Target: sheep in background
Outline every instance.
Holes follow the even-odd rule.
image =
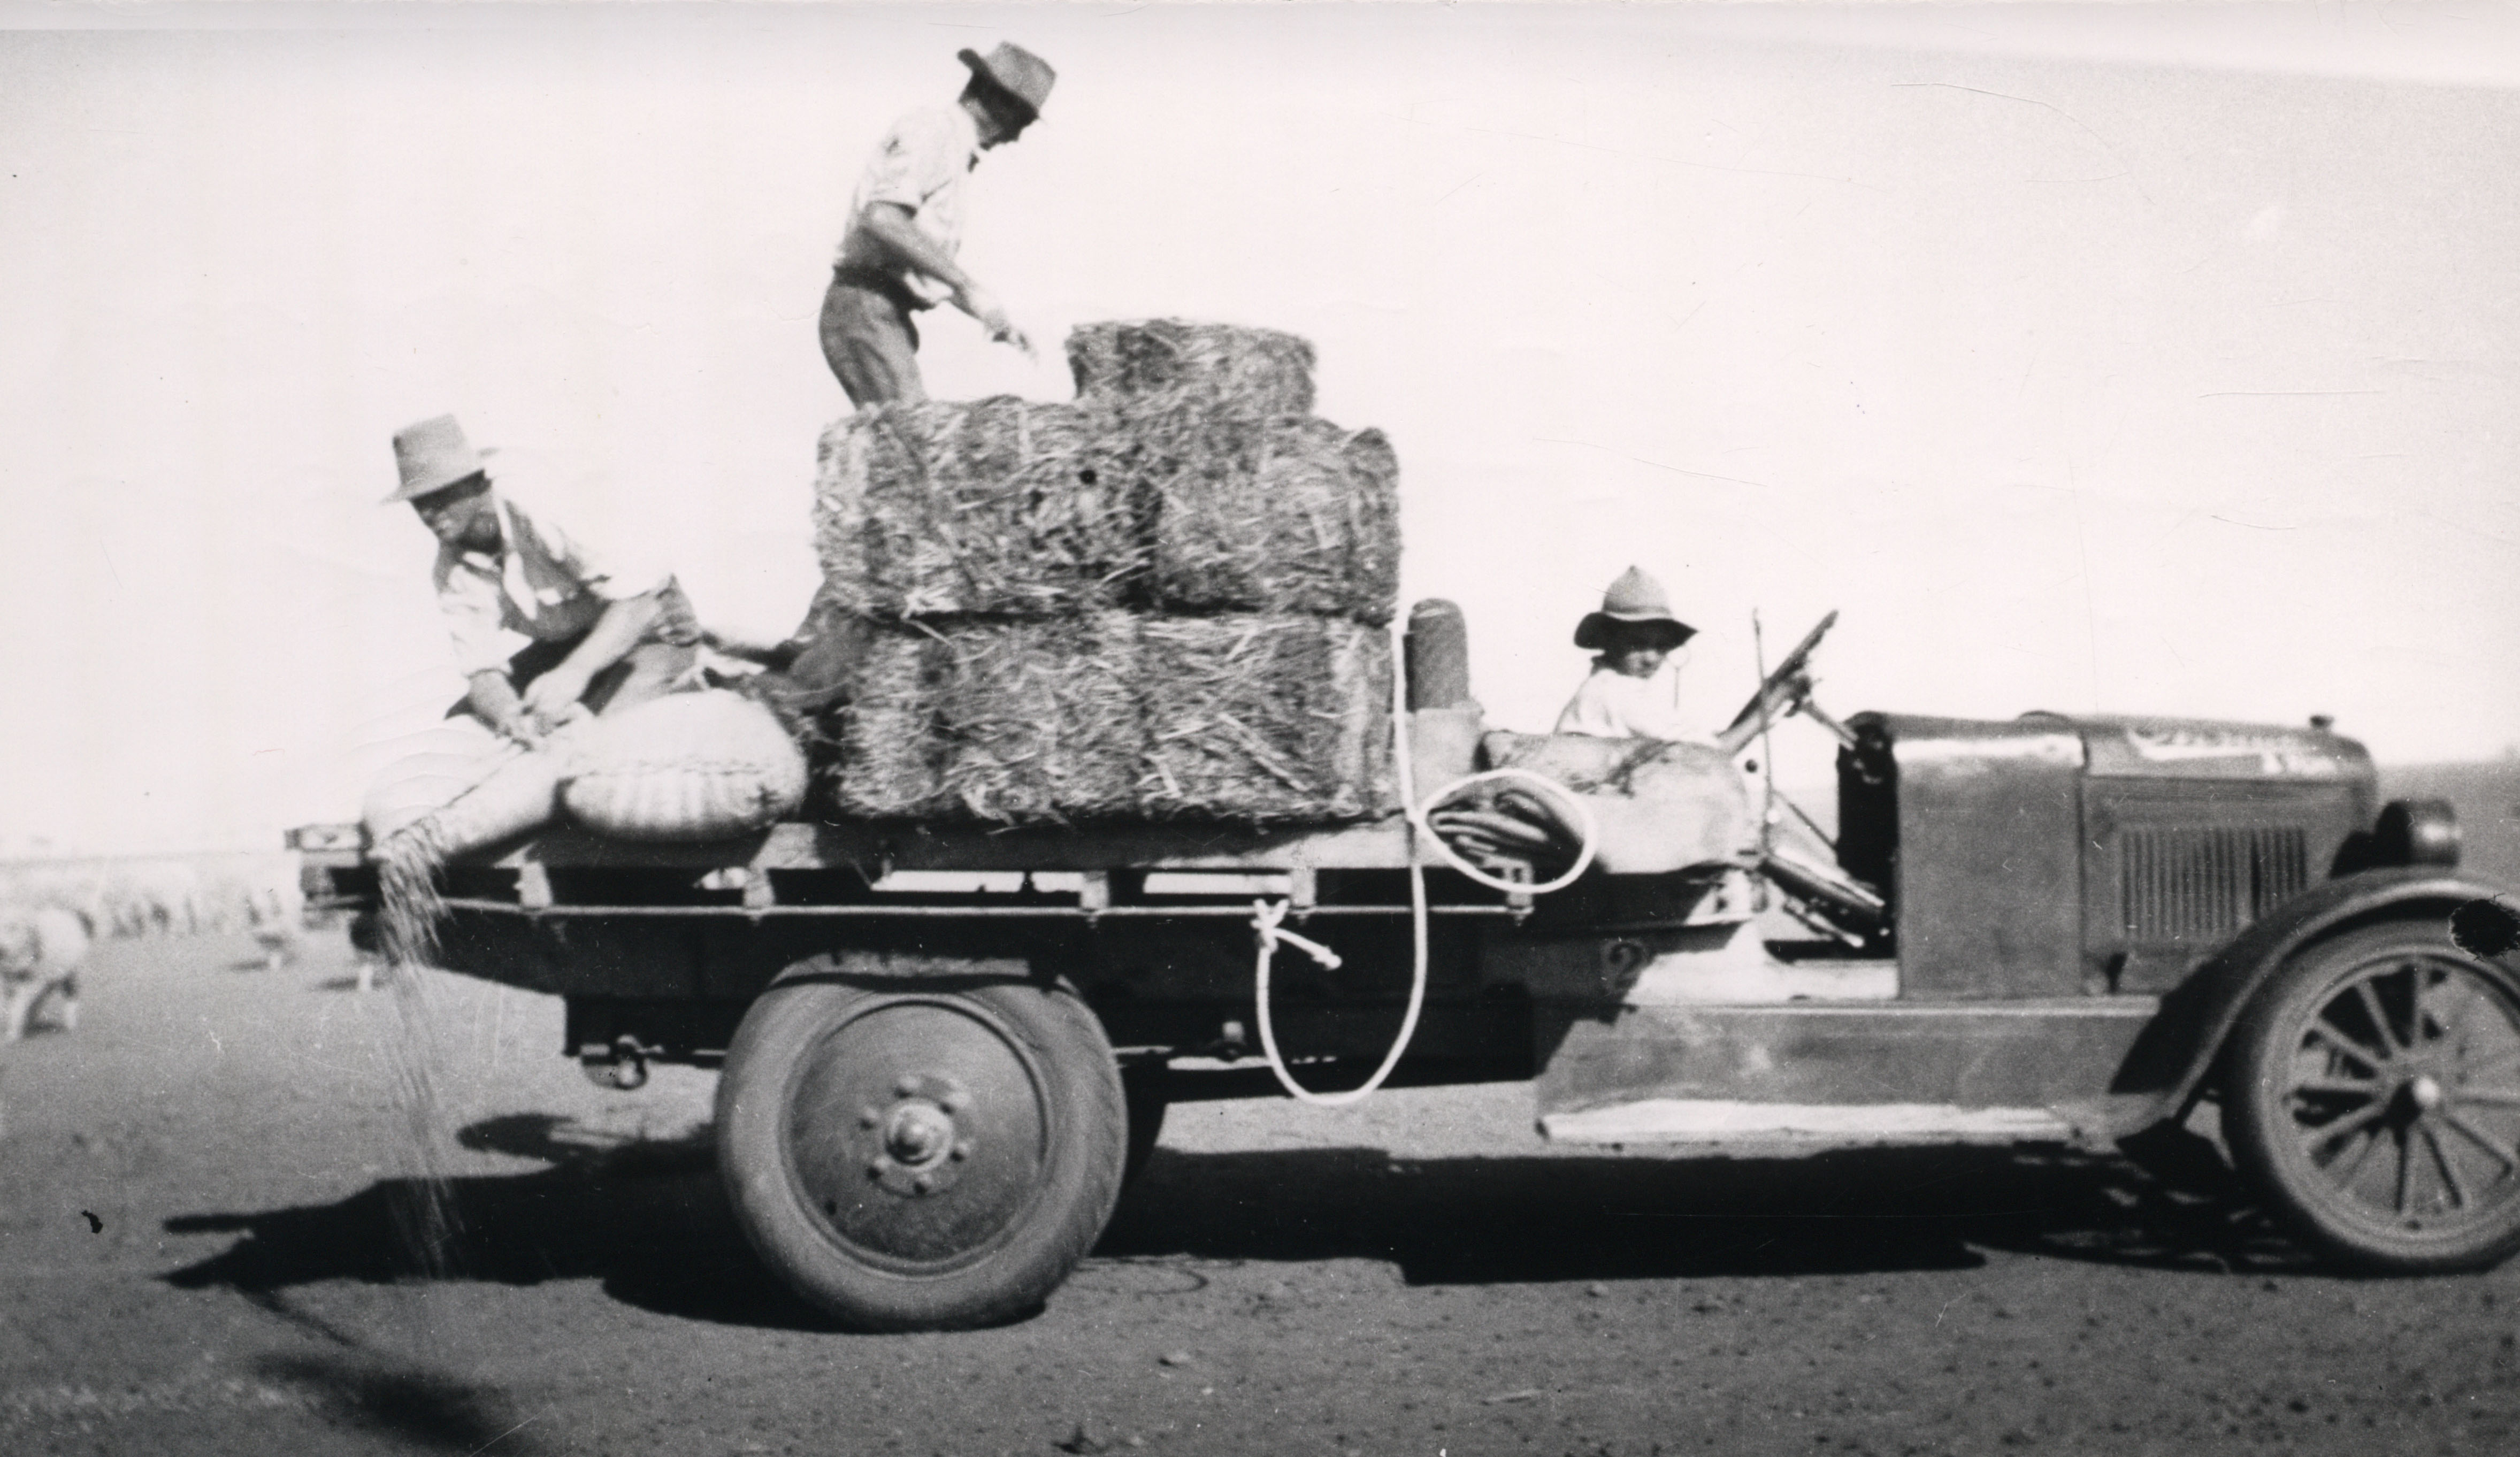
[[[78,1011],[78,975],[92,942],[92,928],[85,915],[49,903],[29,910],[14,908],[0,914],[0,1041],[17,1042],[48,1001],[57,1001],[52,1022],[65,1031],[75,1029]]]

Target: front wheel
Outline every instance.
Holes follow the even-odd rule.
[[[719,1166],[739,1220],[760,1256],[795,1291],[847,1325],[864,1330],[952,1329],[996,1323],[1036,1309],[1099,1239],[1118,1197],[1128,1125],[1117,1064],[1098,1021],[1066,987],[1001,984],[872,988],[815,977],[809,970],[775,982],[750,1008],[731,1045],[717,1098]]]
[[[2237,1161],[2311,1242],[2349,1264],[2394,1272],[2435,1272],[2487,1266],[2520,1250],[2520,977],[2457,948],[2444,928],[2423,921],[2369,927],[2316,945],[2290,962],[2257,994],[2237,1028],[2224,1128]]]

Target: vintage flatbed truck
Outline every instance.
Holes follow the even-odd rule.
[[[2520,1248],[2520,970],[2461,947],[2447,924],[2496,888],[2458,874],[2456,823],[2438,801],[2378,803],[2369,754],[2323,724],[2295,728],[2034,713],[2000,722],[1866,712],[1841,724],[1810,710],[1839,741],[1836,852],[1666,868],[1609,852],[1558,894],[1491,888],[1450,867],[1421,818],[1278,831],[1210,826],[1000,830],[927,823],[784,823],[739,842],[697,846],[627,845],[562,829],[448,866],[441,966],[566,1001],[566,1053],[624,1089],[657,1062],[719,1068],[717,1156],[737,1216],[767,1264],[802,1295],[856,1327],[944,1328],[1003,1319],[1037,1306],[1092,1246],[1173,1100],[1281,1095],[1279,1076],[1348,1087],[1380,1058],[1397,1083],[1532,1079],[1545,1137],[1596,1146],[2120,1142],[2217,1101],[2234,1161],[2309,1242],[2349,1264],[2402,1272],[2478,1267]],[[378,882],[353,826],[296,832],[318,896],[372,906]],[[1421,701],[1413,661],[1410,732],[1423,788],[1463,709]],[[1782,909],[1817,934],[1767,936]],[[1255,1005],[1255,970],[1275,967],[1266,1002]]]

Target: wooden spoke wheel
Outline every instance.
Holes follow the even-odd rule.
[[[996,1323],[1036,1309],[1098,1240],[1117,1199],[1129,1127],[1117,1065],[1099,1023],[1066,987],[997,984],[877,989],[815,977],[812,962],[772,985],[746,1014],[730,1050],[716,1105],[720,1166],[739,1219],[761,1257],[793,1289],[848,1325],[869,1330],[943,1329]]]
[[[2441,925],[2406,922],[2370,927],[2311,947],[2278,973],[2254,1000],[2237,1028],[2225,1113],[2227,1138],[2241,1165],[2307,1237],[2332,1255],[2365,1268],[2408,1272],[2472,1268],[2497,1262],[2520,1248],[2520,976],[2457,948]]]

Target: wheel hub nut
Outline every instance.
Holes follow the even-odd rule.
[[[2444,1098],[2444,1091],[2440,1083],[2428,1074],[2415,1076],[2407,1085],[2408,1097],[2417,1111],[2429,1111],[2439,1106]]]
[[[923,1164],[939,1158],[954,1142],[952,1120],[939,1108],[923,1102],[909,1102],[894,1111],[885,1131],[885,1151],[893,1160],[908,1165]]]
[[[919,1198],[944,1194],[958,1184],[975,1153],[971,1130],[957,1117],[975,1106],[971,1093],[958,1078],[945,1074],[918,1070],[889,1077],[892,1102],[861,1104],[856,1120],[865,1137],[854,1146],[866,1162],[866,1174],[878,1188],[896,1197]]]

